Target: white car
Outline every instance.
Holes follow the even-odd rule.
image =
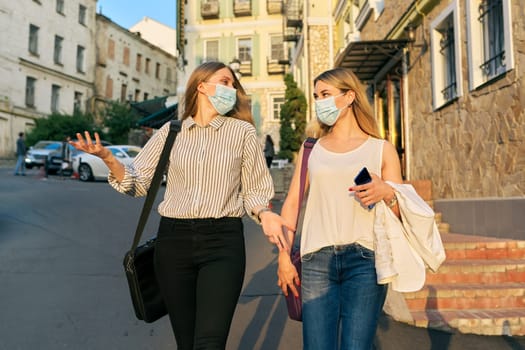
[[[82,181],[107,180],[109,169],[99,157],[86,153],[82,152],[74,156],[72,160],[73,171],[78,173],[79,179]],[[130,164],[141,149],[141,147],[130,145],[113,145],[107,147],[120,162],[126,165]]]

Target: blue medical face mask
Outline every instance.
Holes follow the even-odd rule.
[[[335,98],[344,95],[344,92],[339,95],[333,96],[323,99],[319,100],[315,100],[315,108],[317,117],[320,122],[326,125],[331,126],[335,124],[341,113],[341,109],[337,108],[335,102]]]
[[[213,106],[220,115],[224,115],[233,109],[236,103],[236,89],[228,87],[224,85],[220,84],[215,84],[215,95],[211,96],[208,95],[209,100]],[[212,82],[208,84],[213,84]]]

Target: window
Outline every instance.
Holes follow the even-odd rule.
[[[83,25],[87,24],[86,23],[86,7],[82,5],[79,5],[79,23]]]
[[[56,12],[60,14],[64,14],[64,0],[56,0]]]
[[[238,39],[238,57],[241,62],[246,61],[251,61],[252,47],[252,40],[249,38]]]
[[[136,71],[139,72],[141,71],[142,60],[142,56],[141,54],[137,54],[136,57]]]
[[[284,96],[273,96],[271,97],[272,103],[272,120],[276,120],[276,121],[280,120],[280,112],[285,100]]]
[[[155,76],[158,80],[160,77],[160,70],[161,66],[160,63],[156,63]]]
[[[35,107],[35,93],[36,79],[32,77],[27,77],[26,80],[25,102],[25,103],[27,107]]]
[[[150,95],[146,92],[144,92],[143,96],[143,100],[147,100],[149,96]]]
[[[60,90],[60,86],[54,84],[52,85],[51,100],[51,111],[54,112],[58,112],[59,110],[59,100]]]
[[[272,36],[270,39],[271,44],[270,42],[271,47],[270,48],[271,52],[270,53],[270,59],[273,60],[282,60],[285,58],[284,53],[284,47],[283,40],[282,36]]]
[[[166,80],[168,84],[171,84],[172,82],[172,69],[169,67],[167,67],[166,72]]]
[[[82,73],[84,72],[84,62],[85,48],[79,45],[78,47],[77,45],[77,57],[76,64],[77,72]]]
[[[126,100],[127,89],[127,85],[126,84],[122,84],[121,87],[121,91],[120,102],[125,102]]]
[[[29,44],[28,48],[30,53],[36,55],[38,55],[38,39],[39,27],[36,26],[32,24],[30,24],[29,31]]]
[[[145,63],[145,73],[148,74],[149,74],[150,68],[150,61],[152,61],[148,58],[146,58]]]
[[[108,41],[108,57],[113,60],[115,56],[115,44],[114,40],[110,39]]]
[[[127,66],[131,65],[130,64],[130,49],[128,47],[124,47],[123,50],[123,64]]]
[[[467,26],[469,57],[470,88],[474,89],[514,68],[512,33],[511,34],[510,0],[467,0]]]
[[[135,89],[134,100],[135,102],[139,101],[140,97],[140,91],[139,89]]]
[[[204,44],[205,54],[204,52],[205,61],[218,61],[219,59],[219,41],[217,40],[206,40]]]
[[[106,91],[105,95],[107,99],[112,99],[113,97],[113,80],[111,77],[107,76],[106,81]]]
[[[55,37],[54,46],[54,63],[57,64],[62,64],[62,50],[63,38],[59,36],[56,35]]]
[[[74,112],[81,112],[82,108],[81,109],[82,104],[82,100],[83,94],[80,92],[75,92],[74,95],[74,109],[73,107]]]
[[[458,2],[457,0],[452,3],[432,22],[430,31],[431,39],[432,82],[433,92],[433,109],[441,108],[440,107],[462,95],[461,80],[460,37],[458,11]]]

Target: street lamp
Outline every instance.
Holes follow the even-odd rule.
[[[230,63],[229,61],[229,66],[233,71],[237,79],[240,80],[240,79],[242,75],[240,72],[241,61],[239,59],[235,58],[234,57]]]

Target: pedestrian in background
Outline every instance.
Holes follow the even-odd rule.
[[[17,160],[14,172],[15,177],[16,176],[20,175],[25,176],[25,157],[27,149],[26,146],[24,138],[24,134],[25,133],[21,132],[17,135],[19,136],[16,143],[16,152]]]
[[[309,191],[301,233],[302,281],[290,259],[289,252],[280,251],[278,262],[278,283],[286,295],[290,290],[294,295],[298,295],[296,287],[300,282],[302,295],[303,343],[306,350],[340,349],[351,350],[368,350],[372,348],[378,320],[385,300],[387,288],[386,284],[378,284],[375,266],[374,225],[375,211],[367,207],[383,200],[398,217],[399,212],[394,189],[384,181],[402,182],[399,158],[393,145],[381,138],[365,89],[354,74],[349,69],[337,68],[321,73],[314,81],[315,107],[317,118],[313,132],[318,139],[311,152],[307,167],[308,172],[306,185]],[[299,183],[303,148],[301,148],[293,177],[281,213],[282,217],[289,222],[296,222],[299,203]],[[365,165],[370,171],[373,182],[355,187],[354,178]]]
[[[272,138],[270,135],[266,135],[264,150],[264,155],[266,159],[267,167],[270,168],[272,162],[275,155],[274,143]]]
[[[263,153],[257,138],[246,93],[231,68],[220,62],[206,62],[196,68],[189,78],[186,88],[182,117],[182,127],[170,155],[165,197],[158,207],[161,217],[155,250],[156,274],[168,311],[178,350],[207,349],[224,349],[235,309],[242,287],[245,270],[245,252],[242,217],[246,213],[262,225],[271,242],[280,245],[281,249],[287,249],[280,242],[285,241],[282,231],[283,219],[269,210],[268,204],[274,193],[272,179],[266,166]],[[129,167],[125,167],[101,144],[97,132],[93,143],[89,133],[77,134],[79,142],[71,142],[77,149],[99,156],[110,169],[109,182],[117,191],[134,196],[146,196],[163,146],[169,131],[169,122],[154,134]]]
[[[71,141],[71,137],[67,136],[62,143],[61,154],[62,161],[60,169],[60,175],[63,180],[66,175],[70,175],[72,171],[72,166],[71,151],[69,141]]]

